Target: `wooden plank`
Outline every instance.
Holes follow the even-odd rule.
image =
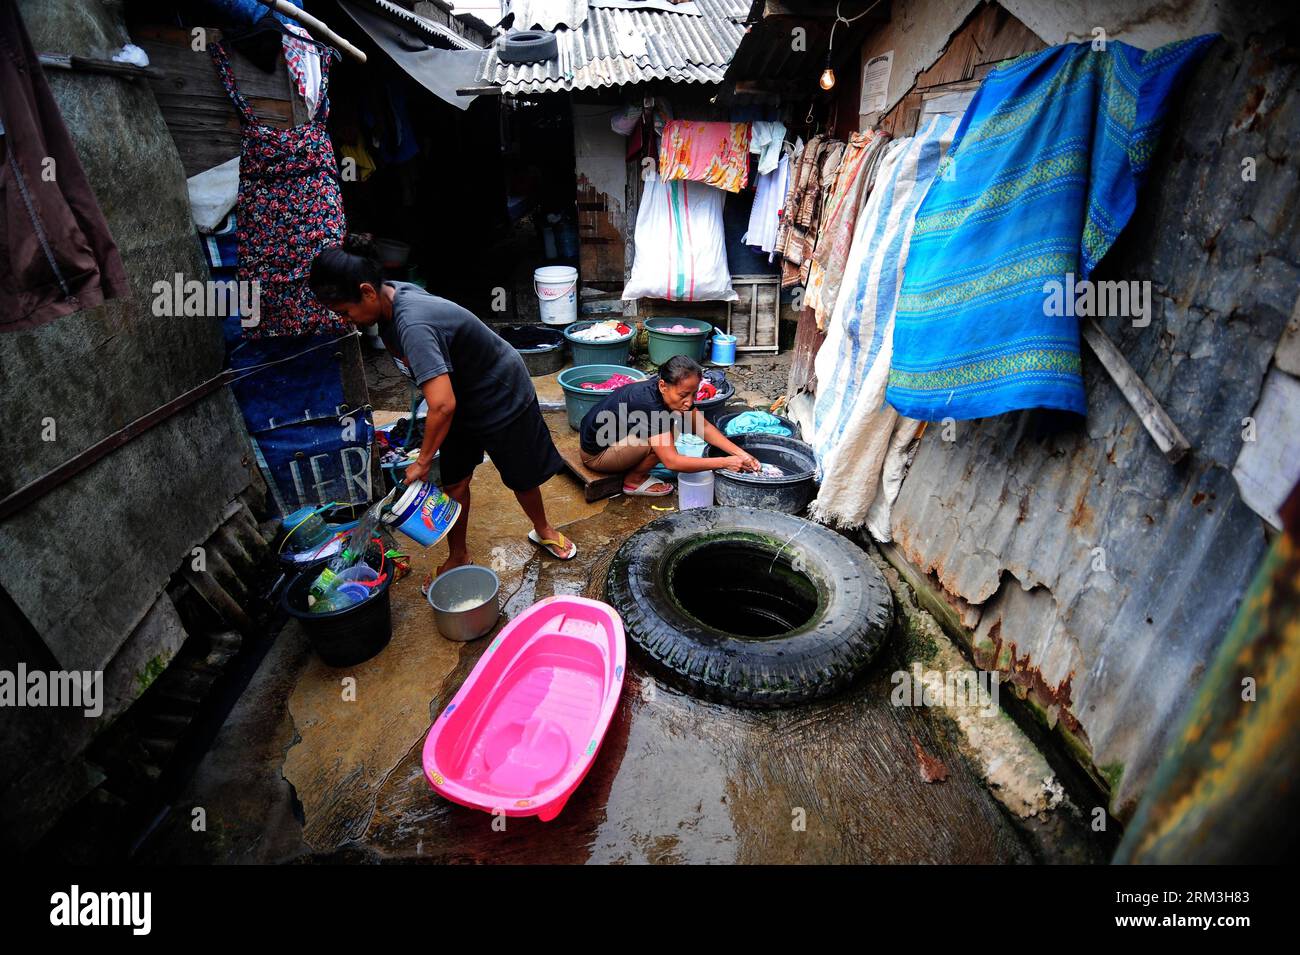
[[[806,310],[800,312],[797,324],[793,353],[787,386],[787,394],[792,396],[804,390],[816,393],[817,383],[815,377],[815,358],[827,335],[818,330],[813,310]]]
[[[1123,355],[1094,319],[1088,318],[1081,325],[1082,335],[1125,398],[1133,408],[1157,445],[1169,461],[1176,462],[1182,459],[1190,449],[1190,444]]]
[[[919,72],[912,87],[877,124],[897,137],[914,135],[922,112],[922,96],[926,91],[972,80],[981,80],[997,62],[1044,48],[1044,43],[1015,17],[997,4],[990,4],[974,13],[950,39],[943,51],[929,67]],[[893,25],[888,24],[864,42],[861,61],[899,45]]]
[[[582,463],[578,433],[568,426],[567,419],[561,419],[556,423],[548,422],[554,443],[571,474],[583,485],[584,497],[587,502],[592,502],[621,493],[623,474],[605,474],[591,470]]]
[[[235,108],[218,77],[209,52],[192,50],[190,33],[182,29],[164,26],[141,26],[134,31],[135,42],[146,51],[159,76],[150,78],[150,85],[176,145],[187,177],[194,175],[239,155],[242,132]],[[305,107],[294,108],[294,101],[302,102],[291,85],[287,68],[281,56],[274,71],[266,74],[236,50],[231,50],[231,62],[239,87],[260,121],[275,128],[288,129],[305,118]],[[220,30],[210,29],[207,36],[212,42],[220,38]]]
[[[332,44],[361,64],[365,64],[367,60],[366,54],[334,31],[324,22],[286,0],[258,0],[264,5],[273,9],[282,14],[295,20],[310,31],[316,39]]]

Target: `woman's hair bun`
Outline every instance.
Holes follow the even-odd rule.
[[[342,247],[348,253],[371,259],[377,259],[377,251],[372,235],[365,233],[350,233],[345,236]]]

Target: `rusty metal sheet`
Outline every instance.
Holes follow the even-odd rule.
[[[701,15],[686,15],[650,9],[642,10],[591,8],[580,29],[556,28],[558,57],[542,63],[513,64],[500,61],[496,45],[490,47],[480,74],[481,81],[498,85],[506,94],[533,93],[633,84],[659,79],[688,83],[720,83],[745,31],[741,23],[750,8],[744,0],[694,0]]]
[[[1293,83],[1295,65],[1281,39],[1264,35],[1240,49],[1221,41],[1202,64],[1171,121],[1135,218],[1097,277],[1149,280],[1153,287],[1150,325],[1141,329],[1121,317],[1101,322],[1194,446],[1189,458],[1174,466],[1164,459],[1103,369],[1085,353],[1089,413],[1086,424],[1033,412],[955,425],[955,441],[945,441],[940,426],[928,429],[893,511],[893,536],[904,556],[948,591],[981,609],[974,636],[978,656],[998,667],[1091,750],[1093,763],[1114,785],[1111,808],[1127,816],[1149,779],[1174,724],[1218,646],[1267,544],[1262,521],[1243,502],[1230,472],[1243,441],[1242,420],[1251,414],[1300,284],[1297,211],[1297,168],[1268,158],[1292,153],[1300,139],[1300,100]],[[1258,157],[1257,179],[1250,183],[1237,174],[1242,156]]]

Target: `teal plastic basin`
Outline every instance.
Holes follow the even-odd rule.
[[[557,379],[565,394],[566,410],[569,424],[572,429],[578,430],[585,414],[610,392],[584,390],[581,385],[588,382],[603,382],[615,374],[623,374],[635,380],[644,380],[648,375],[638,369],[616,364],[590,364],[571,367],[560,373]]]

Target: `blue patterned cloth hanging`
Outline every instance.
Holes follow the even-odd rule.
[[[1062,45],[1019,58],[988,74],[964,116],[952,146],[919,209],[897,310],[886,400],[902,415],[924,420],[977,418],[1039,406],[1086,414],[1075,310],[1051,307],[1052,288],[1087,279],[1131,217],[1173,88],[1216,36],[1208,35],[1144,51],[1112,40],[1099,52],[1088,43]]]

